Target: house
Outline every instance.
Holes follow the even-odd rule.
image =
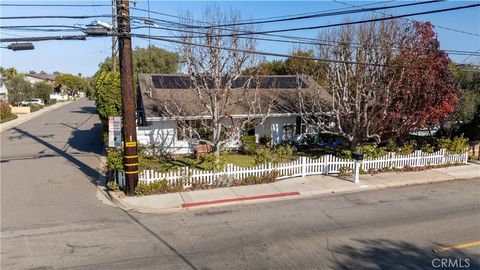
[[[189,77],[185,75],[140,74],[138,78],[137,109],[138,126],[137,131],[137,139],[140,144],[146,146],[154,146],[162,152],[169,152],[175,154],[186,154],[193,153],[195,145],[184,136],[186,132],[184,125],[186,119],[193,121],[200,119],[206,120],[210,118],[200,103],[197,93],[192,89]],[[320,90],[323,99],[328,102],[332,99],[329,93],[322,88],[311,78],[304,76],[300,78],[294,75],[290,76],[260,76],[254,79],[250,77],[240,77],[233,82],[232,98],[240,101],[229,107],[228,115],[233,119],[251,119],[254,123],[253,128],[247,131],[247,135],[255,135],[257,142],[264,136],[272,137],[272,144],[276,144],[297,139],[300,134],[307,132],[307,126],[300,120],[299,93],[310,93],[314,89]],[[261,101],[263,108],[253,113],[245,97],[252,97],[258,95],[268,97]],[[236,134],[234,139],[225,147],[235,149],[240,146],[240,134]],[[173,106],[182,107],[182,114],[173,112]]]
[[[54,85],[56,80],[56,76],[54,75],[38,73],[37,74],[33,73],[35,74],[26,74],[25,76],[25,80],[27,80],[30,84],[34,84],[40,82],[45,82]]]
[[[0,101],[8,101],[8,90],[5,83],[6,79],[5,77],[1,76],[0,77]]]

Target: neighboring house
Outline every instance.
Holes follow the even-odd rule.
[[[0,101],[8,101],[8,90],[6,86],[6,78],[2,76],[0,76]]]
[[[25,78],[29,83],[34,84],[40,82],[46,82],[50,84],[55,85],[56,77],[55,75],[45,74],[27,74],[26,73]]]
[[[159,152],[169,152],[175,154],[182,154],[193,153],[194,145],[185,136],[186,131],[180,124],[183,119],[205,119],[209,118],[202,107],[195,91],[191,89],[188,76],[182,75],[140,74],[138,78],[139,84],[137,98],[137,116],[138,120],[137,139],[140,144],[147,146],[155,146]],[[235,88],[231,93],[234,98],[247,92],[274,96],[274,102],[269,104],[270,109],[268,115],[258,113],[253,116],[255,122],[266,117],[262,125],[257,125],[248,131],[248,135],[256,135],[257,143],[262,136],[271,136],[273,144],[278,144],[284,141],[292,141],[298,138],[300,134],[308,132],[306,125],[301,121],[299,103],[299,92],[308,92],[315,88],[320,90],[322,96],[327,102],[331,102],[331,96],[312,79],[306,76],[300,79],[296,76],[260,76],[259,81],[248,84],[254,86],[244,87],[248,77],[240,77],[234,82]],[[230,107],[229,114],[233,119],[245,119],[253,117],[247,102],[240,102]],[[182,102],[184,115],[178,115],[172,114],[167,105],[173,99]],[[241,134],[237,134],[234,139],[225,147],[235,149],[239,147]]]
[[[69,98],[68,94],[66,94],[61,92],[59,93],[55,92],[52,94],[50,94],[50,99],[52,100],[61,101],[65,101],[69,100]]]

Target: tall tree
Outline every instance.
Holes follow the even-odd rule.
[[[179,66],[179,54],[165,50],[152,45],[147,48],[143,48],[137,47],[132,51],[133,61],[134,75],[136,78],[136,74],[143,73],[162,73],[166,74],[177,73]],[[112,71],[112,62],[111,57],[107,57],[103,62],[99,64],[99,72],[104,71]],[[119,70],[119,62],[117,58],[117,70]]]
[[[51,102],[50,101],[50,94],[52,94],[54,89],[52,85],[45,82],[38,82],[33,85],[33,95],[36,97],[40,98],[46,102],[47,103]]]
[[[9,102],[14,105],[18,104],[22,101],[32,97],[32,88],[30,83],[25,80],[23,76],[19,74],[14,74],[16,75],[10,75],[11,77],[6,82],[6,84],[8,91]],[[8,74],[7,77],[8,79]]]
[[[273,97],[266,97],[264,102],[258,101],[263,97],[250,88],[246,86],[254,79],[253,75],[245,78],[245,84],[238,86],[235,82],[242,75],[242,71],[249,67],[256,65],[258,60],[252,52],[256,48],[255,40],[250,38],[242,39],[235,34],[245,32],[250,32],[254,30],[251,25],[234,25],[241,17],[238,12],[233,11],[228,14],[223,13],[216,5],[205,9],[203,17],[207,26],[196,30],[202,34],[187,32],[182,33],[180,38],[184,42],[181,48],[181,55],[186,67],[191,87],[195,95],[195,102],[201,107],[202,115],[209,121],[202,121],[200,126],[196,128],[196,131],[206,130],[211,135],[207,138],[202,138],[200,132],[196,132],[196,139],[212,145],[217,161],[219,160],[220,151],[244,126],[247,122],[251,123],[252,118],[248,116],[241,120],[231,118],[231,108],[241,103],[246,104],[251,115],[259,113],[262,109],[264,114],[268,114],[268,106],[261,108],[259,104],[264,104]],[[187,116],[182,108],[185,100],[178,100],[176,106],[167,105],[165,109],[178,110],[174,114],[184,116],[180,120],[187,125]],[[229,29],[209,26],[228,23],[232,25]],[[180,22],[184,25],[191,25],[194,20],[186,19]],[[226,50],[221,48],[230,48]]]
[[[396,80],[393,88],[383,132],[391,136],[404,136],[415,129],[438,125],[449,118],[454,113],[458,100],[458,95],[456,91],[456,82],[449,68],[450,60],[447,54],[440,49],[440,44],[430,23],[413,22],[407,29],[408,35],[405,35],[399,47],[400,53],[396,59],[396,63],[399,67],[396,71]]]

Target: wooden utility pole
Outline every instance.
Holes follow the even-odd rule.
[[[122,99],[122,131],[124,150],[124,156],[123,160],[125,175],[127,196],[132,196],[136,194],[134,192],[138,182],[138,159],[137,146],[136,125],[135,112],[136,108],[135,103],[132,56],[132,51],[130,29],[129,0],[116,0],[118,36],[120,64],[121,89]]]
[[[116,11],[116,0],[112,0],[111,2],[112,6],[112,46],[111,50],[112,52],[112,69],[114,73],[116,70],[116,57],[117,51],[116,47],[117,43],[116,28],[117,30],[116,23],[116,17],[115,19]]]

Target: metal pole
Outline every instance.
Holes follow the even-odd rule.
[[[362,162],[358,160],[354,160],[354,169],[353,182],[355,183],[359,183],[359,171],[361,163]]]
[[[127,196],[133,196],[138,182],[138,164],[137,141],[136,131],[134,83],[133,78],[132,53],[130,31],[129,0],[117,0],[117,17],[119,37],[118,40],[119,46],[120,68],[122,103],[122,131],[124,147],[124,159],[123,157],[126,185]]]

